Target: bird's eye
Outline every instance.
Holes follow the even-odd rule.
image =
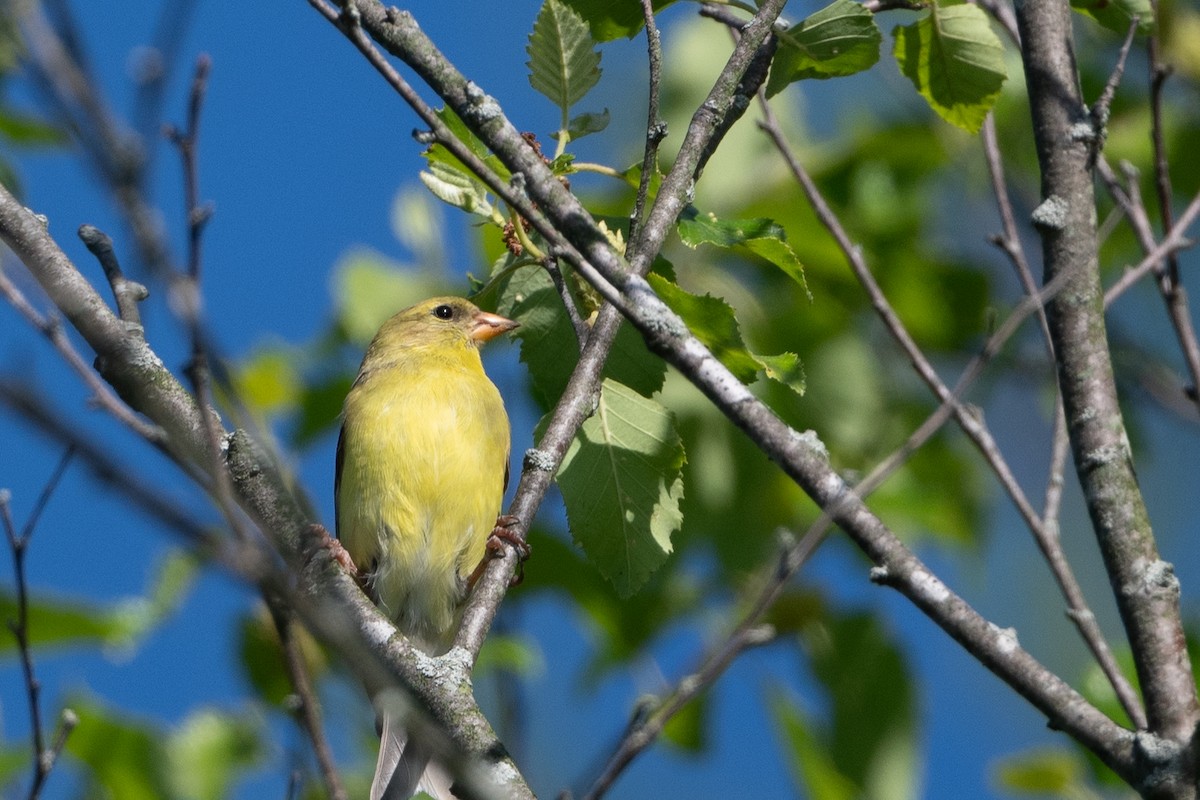
[[[449,320],[453,318],[454,314],[453,308],[449,305],[444,304],[436,307],[433,311],[433,315],[439,319],[444,320]]]

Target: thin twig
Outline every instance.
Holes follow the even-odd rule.
[[[25,569],[25,560],[30,542],[38,521],[74,456],[74,448],[67,447],[39,496],[22,531],[18,535],[13,520],[7,490],[0,491],[0,514],[12,557],[17,597],[17,618],[7,622],[16,640],[21,662],[30,714],[33,761],[33,775],[28,796],[29,800],[38,798],[61,748],[46,749],[39,701],[41,687],[35,672],[30,641],[28,587]]]
[[[1117,89],[1122,78],[1129,53],[1140,21],[1137,15],[1133,15],[1126,36],[1119,51],[1116,63],[1101,93],[1089,110],[1098,136],[1102,136],[1109,117],[1109,111]]]
[[[641,0],[641,4],[647,39],[649,92],[647,108],[647,125],[641,175],[633,209],[630,216],[629,242],[637,241],[652,178],[657,171],[658,160],[657,155],[659,146],[668,134],[666,122],[660,118],[659,108],[662,65],[661,37],[657,27],[651,0]]]
[[[1062,548],[1058,522],[1066,457],[1069,451],[1065,417],[1060,394],[1056,386],[1051,454],[1042,515],[1037,525],[1030,528],[1066,603],[1067,613],[1112,686],[1127,715],[1138,729],[1146,728],[1145,711],[1136,692],[1122,671],[1087,601]],[[1011,204],[993,115],[988,113],[982,131],[982,140],[1004,233],[998,239],[1013,265],[1027,297],[1038,296],[1037,285],[1024,254]],[[1037,312],[1050,363],[1055,363],[1054,347],[1044,304],[1038,304]]]
[[[1108,307],[1134,284],[1150,273],[1162,268],[1163,259],[1182,250],[1190,248],[1194,243],[1186,238],[1185,234],[1200,212],[1200,193],[1198,193],[1188,205],[1170,232],[1166,233],[1163,239],[1151,248],[1137,265],[1129,269],[1104,292],[1104,306]]]
[[[178,148],[183,165],[184,193],[187,217],[188,245],[187,274],[198,286],[202,267],[201,246],[204,227],[212,215],[212,206],[199,202],[198,167],[197,149],[202,106],[207,87],[208,76],[211,69],[211,58],[206,54],[201,54],[197,59],[190,93],[186,126],[182,131],[174,126],[166,126],[165,132],[168,139]]]
[[[137,434],[152,444],[161,445],[165,434],[160,427],[148,422],[131,410],[85,361],[73,345],[56,316],[42,316],[32,305],[20,290],[8,277],[4,270],[0,268],[0,294],[31,326],[44,335],[93,394],[92,400]]]
[[[202,245],[203,231],[212,213],[211,205],[201,205],[199,198],[199,172],[198,149],[201,112],[211,66],[210,58],[203,54],[197,58],[189,99],[186,127],[182,130],[169,125],[164,133],[177,148],[181,157],[184,185],[186,225],[188,233],[187,275],[172,277],[170,289],[176,301],[175,306],[189,334],[191,342],[191,361],[184,370],[192,383],[197,405],[202,411],[204,433],[208,441],[209,460],[208,470],[212,478],[212,497],[234,534],[242,541],[248,541],[251,535],[244,518],[234,499],[233,487],[225,465],[222,425],[213,404],[211,363],[204,332],[200,283],[202,272]]]
[[[637,756],[657,740],[668,722],[692,700],[714,684],[740,654],[751,648],[771,641],[774,637],[773,626],[761,624],[762,618],[779,599],[789,582],[817,550],[830,526],[830,519],[823,514],[798,542],[785,535],[771,573],[748,610],[729,634],[701,658],[699,668],[679,681],[664,698],[648,702],[640,701],[630,717],[629,726],[582,800],[598,800]]]
[[[1038,293],[1037,284],[1024,252],[1016,219],[1009,196],[1008,187],[993,114],[988,112],[981,132],[984,152],[1001,221],[1003,233],[996,242],[1008,256],[1016,271],[1020,283],[1026,296],[1031,297]],[[1038,316],[1050,361],[1054,361],[1053,344],[1044,307],[1038,307]]]
[[[1174,228],[1171,182],[1163,119],[1163,90],[1171,69],[1161,61],[1159,39],[1161,26],[1156,25],[1149,35],[1148,54],[1151,90],[1150,106],[1155,185],[1161,227],[1164,235],[1169,235]],[[1167,257],[1165,268],[1157,273],[1159,289],[1167,305],[1168,315],[1176,329],[1182,352],[1192,379],[1190,398],[1200,407],[1200,347],[1192,320],[1187,293],[1181,282],[1177,255],[1173,253]],[[1159,20],[1157,0],[1151,0],[1152,19]]]
[[[581,350],[586,345],[590,334],[590,328],[588,324],[581,316],[557,260],[553,258],[546,258],[541,262],[543,267],[551,279],[570,321]]]
[[[279,637],[285,665],[298,703],[294,711],[297,722],[304,731],[312,746],[329,796],[333,800],[349,800],[343,785],[324,731],[319,700],[310,679],[306,662],[295,634],[295,627],[292,610],[281,602],[264,595],[274,624]]]
[[[699,668],[679,681],[665,698],[655,701],[652,708],[641,707],[636,710],[625,735],[597,778],[580,800],[601,800],[632,761],[655,741],[670,720],[691,701],[706,691],[739,655],[749,649],[772,641],[775,634],[773,626],[760,625],[749,627],[739,626],[738,630],[705,658]]]
[[[909,359],[918,375],[941,403],[947,404],[959,425],[980,451],[1028,525],[1033,529],[1040,524],[1040,519],[1028,500],[982,419],[958,402],[959,393],[946,386],[898,317],[866,264],[860,249],[854,245],[841,223],[825,201],[815,183],[795,156],[782,131],[777,118],[764,97],[760,97],[763,119],[759,126],[768,134],[806,195],[818,218],[835,239],[883,323]]]
[[[140,258],[153,275],[166,278],[173,270],[170,249],[160,216],[146,196],[147,166],[146,143],[126,128],[116,116],[91,77],[48,23],[35,4],[22,4],[19,22],[25,34],[24,41],[29,45],[23,54],[54,105],[88,157],[88,161],[103,179],[133,235]]]
[[[119,316],[127,323],[141,327],[140,309],[139,303],[147,299],[150,291],[143,284],[127,279],[116,255],[111,238],[93,225],[82,225],[78,232],[79,237],[100,263],[113,293]]]

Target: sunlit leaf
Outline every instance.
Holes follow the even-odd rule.
[[[250,409],[268,415],[289,409],[294,406],[303,387],[298,369],[296,354],[288,347],[266,347],[258,350],[233,369],[233,381],[237,391],[237,397]]]
[[[349,340],[362,347],[369,342],[382,323],[399,311],[421,300],[448,290],[442,281],[426,273],[416,271],[365,248],[350,251],[340,259],[334,270],[334,290],[337,319]]]
[[[164,738],[162,732],[149,723],[129,718],[85,698],[75,698],[68,704],[80,721],[67,739],[66,751],[85,767],[89,780],[102,790],[104,796],[129,800],[159,800],[170,796],[165,773],[167,769]]]
[[[595,39],[602,42],[624,37],[632,38],[640,32],[645,25],[643,13],[640,3],[627,0],[563,0],[569,6],[579,13],[588,24]],[[674,3],[677,0],[653,0],[652,7],[655,13]]]
[[[782,732],[791,757],[789,763],[797,784],[805,789],[804,795],[825,800],[850,800],[861,795],[853,783],[839,771],[826,747],[821,740],[811,729],[811,723],[807,715],[780,690],[771,691],[767,706]]]
[[[587,24],[577,11],[557,0],[545,0],[536,20],[527,45],[529,80],[532,87],[555,103],[565,117],[569,109],[599,82],[601,71],[599,66],[601,58]]]
[[[1083,771],[1079,758],[1074,754],[1062,749],[1045,749],[1007,757],[994,768],[997,782],[1007,791],[1019,795],[1047,795],[1070,796],[1070,789],[1077,788],[1083,779]]]
[[[806,78],[828,78],[849,75],[868,69],[878,61],[882,36],[875,21],[875,16],[861,4],[850,0],[835,0],[830,5],[812,14],[800,23],[778,34],[779,45],[766,86],[767,97],[775,95],[791,83]]]
[[[230,796],[233,785],[248,769],[262,762],[266,754],[260,721],[248,716],[236,716],[205,709],[190,715],[179,729],[171,735],[166,747],[168,778],[176,796],[185,800],[218,800]]]
[[[802,394],[804,390],[804,375],[798,357],[791,353],[778,356],[761,357],[750,351],[743,340],[739,325],[732,309],[724,300],[708,295],[699,296],[687,292],[668,280],[652,273],[648,277],[648,281],[662,300],[683,319],[693,334],[728,368],[744,383],[752,383],[761,372]]]
[[[665,740],[679,749],[691,753],[701,753],[708,745],[707,727],[709,723],[709,694],[701,694],[689,702],[669,720],[663,730]]]
[[[1125,36],[1136,17],[1138,33],[1146,36],[1154,30],[1155,24],[1154,13],[1150,0],[1071,0],[1070,6],[1078,12],[1091,18],[1104,27]]]
[[[430,162],[428,170],[421,172],[419,177],[423,184],[439,199],[448,204],[464,211],[488,218],[492,216],[492,207],[488,199],[487,189],[480,180],[468,172],[437,162]]]
[[[671,537],[683,521],[678,507],[683,490],[681,474],[685,454],[669,410],[612,380],[604,380],[596,411],[583,425],[564,458],[557,480],[566,504],[568,523],[573,535],[593,563],[623,597],[633,594],[667,558],[672,549]]]
[[[916,22],[895,28],[894,54],[902,71],[940,117],[972,134],[978,132],[987,113],[994,104],[1007,77],[1003,46],[990,25],[986,12],[974,4],[942,5],[933,4],[926,15]]]
[[[744,219],[720,219],[711,213],[701,213],[690,207],[680,218],[677,229],[683,242],[693,249],[703,243],[725,248],[742,248],[766,260],[780,269],[807,290],[802,266],[788,242],[785,230],[773,220],[764,218]]]
[[[476,675],[485,675],[492,671],[500,670],[525,677],[537,677],[545,672],[545,659],[535,640],[529,637],[504,634],[493,632],[486,639],[475,665]]]

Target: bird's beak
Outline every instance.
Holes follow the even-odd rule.
[[[469,338],[480,343],[486,342],[499,335],[514,329],[518,327],[519,323],[496,314],[480,311],[472,317],[473,323],[469,331]]]

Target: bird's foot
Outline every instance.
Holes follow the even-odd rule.
[[[314,523],[309,526],[309,535],[313,538],[314,543],[310,552],[314,554],[321,549],[328,550],[332,559],[361,586],[363,585],[363,577],[350,555],[338,539],[332,537],[327,529],[318,523]]]
[[[519,585],[524,579],[523,565],[532,552],[530,546],[513,528],[520,524],[520,519],[512,515],[501,515],[497,519],[494,527],[487,540],[485,555],[468,580],[468,586],[472,588],[483,573],[491,559],[502,558],[505,554],[505,544],[511,546],[517,555],[517,571],[510,582],[509,587]]]

